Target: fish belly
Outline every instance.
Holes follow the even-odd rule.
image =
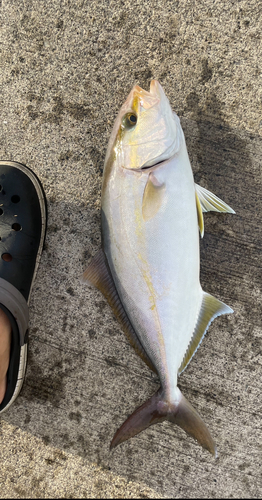
[[[103,221],[102,226],[104,248],[117,289],[127,314],[144,348],[158,371],[163,389],[169,394],[169,398],[176,397],[177,373],[193,333],[202,300],[202,291],[199,281],[199,239],[193,175],[186,151],[182,151],[180,155],[153,171],[159,183],[165,184],[165,191],[161,207],[151,218],[144,220],[142,210],[143,196],[149,173],[145,172],[134,172],[119,168],[110,179],[102,204]]]

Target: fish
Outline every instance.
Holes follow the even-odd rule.
[[[200,278],[199,234],[204,237],[204,224],[203,213],[210,211],[235,214],[234,210],[214,194],[195,183],[182,128],[178,116],[174,113],[162,87],[157,80],[151,80],[149,92],[135,84],[117,115],[108,144],[103,171],[101,205],[102,248],[95,254],[83,275],[84,281],[101,291],[116,315],[129,341],[143,361],[159,376],[160,388],[126,420],[116,432],[111,442],[111,449],[154,424],[167,420],[176,424],[198,441],[201,446],[217,457],[216,445],[204,421],[183,395],[177,385],[178,377],[187,366],[197,350],[210,324],[217,316],[233,313],[232,308],[201,289]]]

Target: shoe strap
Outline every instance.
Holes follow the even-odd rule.
[[[24,345],[25,341],[25,335],[28,328],[29,316],[29,311],[27,303],[25,299],[18,289],[13,286],[13,285],[2,278],[0,278],[0,304],[3,304],[11,313],[15,319],[17,323],[19,331],[20,341],[20,346]]]

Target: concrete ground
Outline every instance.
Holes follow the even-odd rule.
[[[261,3],[256,1],[136,0],[1,0],[0,62],[1,159],[20,161],[34,170],[41,180],[47,196],[49,216],[46,243],[30,303],[30,339],[28,368],[25,384],[17,401],[1,418],[0,475],[0,498],[104,498],[165,498],[262,498],[261,462],[262,450],[261,425],[261,342],[262,334],[261,311],[261,207],[262,176],[261,63]],[[152,77],[161,82],[183,125],[196,182],[212,191],[233,207],[237,215],[205,214],[205,238],[201,242],[201,282],[204,289],[233,307],[235,314],[216,319],[194,358],[179,380],[180,388],[207,423],[218,445],[219,458],[215,460],[180,429],[166,422],[152,427],[110,453],[109,445],[114,432],[130,413],[157,389],[158,381],[131,348],[102,296],[80,282],[82,271],[100,246],[100,196],[103,162],[110,131],[119,108],[135,82],[148,89]]]

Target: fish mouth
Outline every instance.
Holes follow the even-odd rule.
[[[159,168],[171,160],[175,157],[175,153],[168,158],[161,160],[157,161],[154,163],[150,165],[147,165],[136,168],[132,168],[124,167],[128,170],[130,170],[133,172],[145,172],[155,170]]]
[[[175,157],[175,154],[174,154],[169,157],[165,159],[157,161],[151,165],[147,165],[140,167],[140,169],[138,170],[143,171],[154,170],[158,168],[171,160]]]
[[[161,94],[161,90],[162,88],[158,81],[154,79],[152,80],[151,80],[150,84],[150,88],[149,92],[152,94],[156,95],[156,94],[160,95]]]
[[[170,158],[169,159],[161,160],[157,162],[152,165],[148,166],[143,166],[139,169],[142,170],[147,170],[152,169],[159,166],[160,165],[161,165],[169,160]]]
[[[169,147],[163,152],[162,152],[153,158],[152,158],[141,165],[140,170],[146,170],[155,168],[159,168],[162,165],[167,162],[175,156],[176,152],[176,141],[173,141]]]

